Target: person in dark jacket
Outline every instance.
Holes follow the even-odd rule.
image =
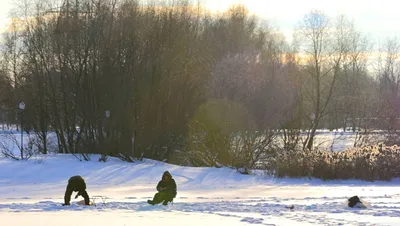
[[[162,176],[162,180],[158,183],[157,188],[158,193],[156,193],[153,199],[154,200],[148,200],[147,202],[152,205],[158,204],[162,202],[163,202],[163,205],[167,205],[169,201],[171,203],[176,196],[177,192],[177,187],[174,179],[173,179],[171,174],[167,171],[165,171]]]
[[[78,192],[78,193],[75,197],[75,199],[82,195],[83,199],[84,197],[85,205],[90,205],[90,200],[87,192],[86,191],[86,184],[84,180],[81,176],[77,175],[79,176],[74,176],[69,179],[64,198],[64,202],[63,206],[68,205],[70,205],[70,201],[72,193],[74,192]]]

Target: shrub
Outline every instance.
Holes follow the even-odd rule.
[[[270,172],[274,172],[275,176],[280,177],[303,177],[305,176],[319,178],[324,180],[341,179],[358,179],[370,181],[382,180],[389,181],[394,178],[400,177],[400,147],[396,146],[387,146],[377,145],[360,148],[349,149],[342,152],[316,151],[283,151],[275,155],[271,160],[270,168],[266,169]]]

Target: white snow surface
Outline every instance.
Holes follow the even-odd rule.
[[[131,164],[111,157],[107,163],[97,161],[98,156],[92,156],[92,160],[87,162],[81,161],[71,155],[38,156],[28,161],[18,161],[7,158],[0,158],[0,224],[6,226],[59,226],[82,225],[88,226],[159,225],[219,225],[235,226],[240,225],[400,225],[400,179],[389,182],[335,181],[324,182],[316,179],[278,179],[263,175],[243,175],[230,168],[197,168],[177,166],[151,160],[137,161]],[[72,206],[61,206],[68,178],[75,175],[82,175],[87,183],[87,190],[90,196],[104,196],[108,197],[104,204],[99,198],[95,200],[96,206],[80,206],[76,203],[83,198],[74,199],[75,192],[72,196]],[[165,206],[159,205],[151,206],[146,203],[156,192],[155,187],[165,170],[170,171],[178,185],[178,194],[172,205]],[[357,195],[371,204],[371,209],[353,209],[345,206],[346,199],[353,195]],[[285,208],[294,205],[294,210]]]

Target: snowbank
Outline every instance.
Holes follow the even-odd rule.
[[[169,225],[192,225],[246,225],[250,224],[271,225],[365,224],[374,223],[394,225],[399,224],[400,220],[399,180],[391,182],[333,181],[325,183],[319,180],[299,179],[277,179],[262,175],[256,176],[243,175],[230,168],[196,168],[176,166],[146,159],[142,162],[128,163],[111,157],[108,162],[97,162],[98,157],[93,156],[90,162],[81,162],[71,155],[50,155],[27,161],[17,161],[0,157],[0,216],[3,225],[70,225],[85,221],[85,225],[131,225],[136,224],[159,225],[161,221]],[[96,206],[86,207],[75,205],[78,200],[73,199],[73,204],[67,208],[61,206],[67,181],[72,175],[81,175],[87,180],[89,196],[108,196],[105,206],[98,201]],[[145,202],[154,195],[156,185],[165,169],[170,171],[178,185],[178,194],[172,206],[150,206]],[[371,203],[372,207],[366,210],[355,210],[342,206],[348,196],[358,195]],[[294,210],[287,209],[287,205],[295,205]]]

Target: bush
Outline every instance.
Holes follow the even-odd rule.
[[[396,146],[386,146],[379,145],[366,147],[350,149],[342,152],[316,151],[284,151],[276,154],[272,159],[267,172],[274,172],[275,176],[280,177],[303,177],[305,176],[319,178],[324,180],[341,179],[358,179],[370,181],[382,180],[389,181],[400,176],[400,147]]]
[[[187,145],[189,149],[188,155],[192,166],[218,166],[222,165],[227,166],[232,166],[244,160],[247,150],[241,146],[236,148],[234,144],[235,144],[241,141],[242,136],[239,135],[253,126],[253,123],[249,113],[244,106],[236,102],[225,100],[215,100],[206,103],[199,107],[189,125],[190,130],[188,136]]]

